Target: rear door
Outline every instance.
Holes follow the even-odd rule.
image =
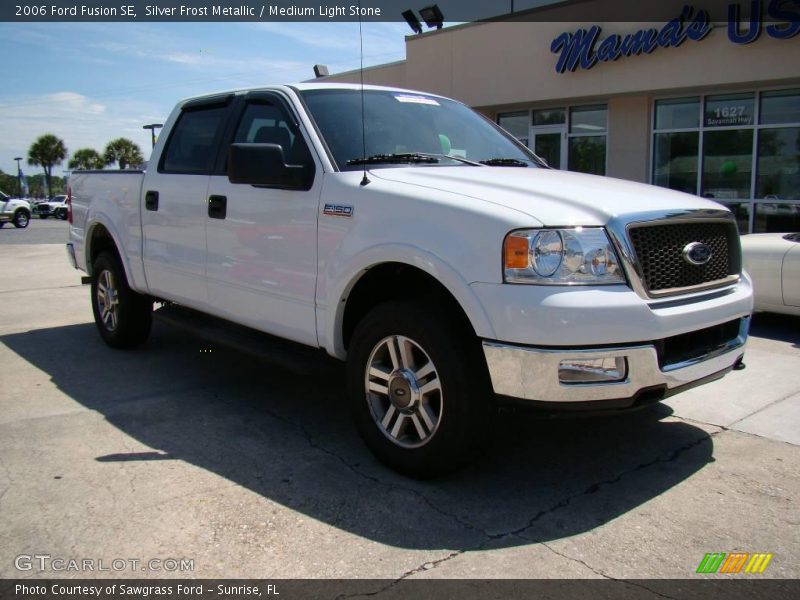
[[[317,345],[315,318],[315,290],[317,263],[317,227],[322,170],[310,152],[293,109],[282,95],[271,92],[250,92],[238,101],[215,173],[211,177],[207,195],[206,224],[208,297],[214,313],[257,329],[310,345]],[[227,147],[237,142],[278,144],[283,147],[286,164],[307,164],[316,174],[309,190],[291,190],[230,183],[227,176]]]
[[[205,238],[206,202],[209,181],[234,95],[230,94],[186,102],[174,125],[157,164],[148,169],[142,192],[143,261],[149,290],[154,295],[204,310],[208,303],[205,274],[206,242]]]

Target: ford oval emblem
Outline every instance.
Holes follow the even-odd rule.
[[[711,260],[713,253],[709,246],[700,242],[693,242],[688,244],[683,248],[682,253],[684,260],[693,265],[700,266],[707,264]]]

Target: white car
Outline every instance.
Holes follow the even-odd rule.
[[[12,222],[16,228],[26,228],[29,224],[31,212],[31,206],[26,200],[10,197],[6,194],[0,191],[0,227],[2,227],[8,222]]]
[[[749,273],[753,281],[755,300],[755,310],[795,315],[800,315],[800,233],[768,233],[743,236],[741,240],[745,270]]]
[[[113,348],[143,344],[150,329],[155,298],[318,349],[347,362],[350,401],[359,431],[380,460],[403,472],[424,477],[453,468],[487,440],[496,401],[556,410],[633,409],[721,376],[741,364],[752,305],[750,281],[741,271],[739,236],[733,214],[718,203],[663,188],[551,169],[512,137],[464,105],[440,96],[395,88],[312,83],[207,95],[180,102],[166,122],[146,171],[73,171],[68,254],[73,266],[87,272],[98,333]]]
[[[35,212],[40,219],[45,219],[51,216],[64,220],[67,219],[67,195],[58,195],[47,201],[39,202],[35,207]]]

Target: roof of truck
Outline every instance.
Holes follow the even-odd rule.
[[[229,94],[240,94],[255,91],[284,90],[291,89],[299,91],[335,89],[362,90],[362,85],[355,83],[307,82],[287,84],[279,84],[224,90],[185,98],[181,100],[181,104],[188,101]],[[438,94],[402,88],[363,84],[363,89],[368,91],[373,90],[407,93],[422,94],[437,97],[443,97]]]

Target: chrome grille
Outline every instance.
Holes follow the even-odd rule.
[[[639,223],[629,226],[628,233],[632,246],[641,269],[642,281],[648,294],[659,295],[685,289],[709,287],[739,275],[741,268],[741,260],[738,234],[735,223],[727,221],[687,222],[657,224]],[[694,265],[685,260],[683,255],[684,247],[693,242],[700,242],[707,245],[712,251],[712,258],[705,265]]]

